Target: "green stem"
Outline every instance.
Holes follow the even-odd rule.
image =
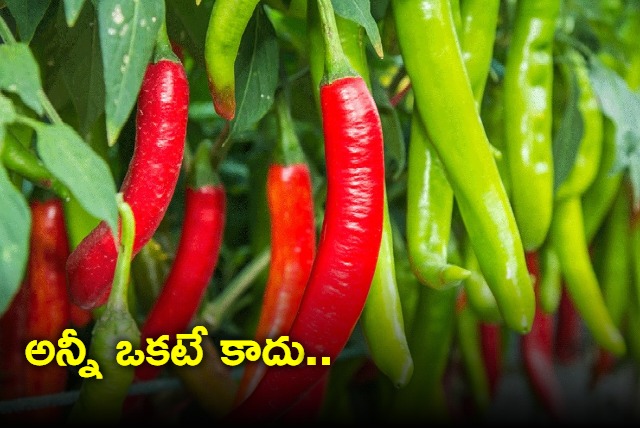
[[[169,39],[166,27],[166,22],[163,22],[160,27],[157,35],[154,56],[154,62],[156,63],[162,60],[169,60],[175,62],[181,62],[177,56],[174,52]]]
[[[8,44],[17,42],[11,31],[9,27],[1,16],[0,17],[0,36],[4,41],[4,42]]]
[[[121,231],[120,248],[115,270],[113,286],[107,304],[108,309],[114,311],[128,311],[128,286],[135,233],[135,219],[130,205],[123,200],[123,195],[119,192],[116,196],[118,201],[118,209],[120,216]]]
[[[358,75],[350,65],[344,53],[337,28],[337,25],[331,0],[319,0],[318,3],[325,46],[325,74],[323,78],[323,84],[327,84],[344,77]]]
[[[304,155],[298,138],[295,131],[290,109],[288,95],[285,88],[277,92],[275,108],[277,119],[278,130],[277,143],[275,149],[275,161],[282,165],[290,165],[304,162]]]
[[[46,95],[44,91],[40,90],[39,95],[40,101],[44,109],[47,116],[53,124],[60,125],[64,123],[59,115]]]
[[[224,159],[230,148],[232,143],[232,139],[230,137],[230,125],[228,121],[226,121],[224,126],[214,144],[211,148],[211,163],[214,170],[217,170],[219,165]]]
[[[260,273],[268,267],[271,255],[270,248],[267,248],[248,264],[221,293],[216,299],[206,305],[202,312],[202,319],[210,326],[213,331],[217,330],[231,307],[238,299],[249,287]]]

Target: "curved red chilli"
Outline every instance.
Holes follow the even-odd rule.
[[[189,93],[188,81],[182,64],[166,60],[147,66],[138,100],[136,123],[136,136],[134,152],[121,188],[125,202],[129,203],[134,213],[136,228],[133,256],[148,242],[155,232],[165,214],[175,189],[183,157],[186,133]],[[116,245],[107,224],[102,221],[78,246],[71,254],[67,263],[68,286],[73,302],[86,310],[105,304],[111,288],[117,256]]]
[[[66,285],[65,263],[69,252],[69,246],[62,202],[55,197],[44,201],[33,200],[30,204],[32,221],[29,258],[27,268],[27,299],[28,303],[26,337],[30,340],[48,340],[55,344],[62,335],[63,330],[70,326],[70,307]],[[68,378],[67,368],[56,364],[49,364],[45,366],[35,366],[28,364],[25,371],[26,395],[31,396],[43,395],[64,392]],[[49,409],[40,409],[31,415],[32,421],[51,422],[62,416],[62,408],[51,408]]]
[[[497,388],[499,384],[502,373],[502,340],[501,325],[498,323],[491,323],[481,322],[479,327],[481,340],[481,347],[483,355],[483,359],[489,383],[491,396],[495,396]]]
[[[316,247],[315,224],[311,178],[307,165],[303,163],[284,165],[273,163],[269,168],[267,176],[267,198],[271,220],[271,259],[268,277],[263,299],[263,304],[254,339],[263,345],[267,338],[275,339],[288,333],[295,318],[312,268]],[[266,365],[259,363],[252,364],[248,363],[240,383],[238,393],[238,401],[242,400],[252,391],[264,372]]]
[[[375,270],[382,232],[384,168],[382,131],[378,111],[364,81],[359,77],[345,77],[321,86],[320,93],[323,124],[327,181],[327,196],[324,220],[317,253],[299,311],[290,331],[290,341],[297,341],[304,347],[305,357],[316,357],[317,365],[309,365],[306,361],[298,366],[269,367],[251,395],[228,416],[228,420],[235,422],[272,420],[282,415],[304,393],[312,388],[328,372],[330,365],[321,365],[321,357],[329,357],[333,363],[346,344],[361,314]]]
[[[175,342],[175,335],[186,331],[203,298],[216,266],[223,238],[226,213],[226,194],[222,185],[208,185],[195,189],[187,187],[185,202],[185,213],[180,239],[173,264],[158,298],[149,313],[141,329],[141,346],[146,347],[147,338],[157,338],[165,334],[169,335],[170,348]],[[144,364],[137,367],[135,374],[137,379],[151,379],[158,375],[163,367]]]

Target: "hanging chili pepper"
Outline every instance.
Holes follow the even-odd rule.
[[[549,242],[545,242],[538,252],[540,268],[540,276],[539,283],[538,300],[542,310],[549,314],[555,313],[558,309],[562,292],[562,273],[559,259],[556,251]]]
[[[134,377],[134,367],[119,365],[116,359],[118,344],[122,341],[130,342],[132,349],[140,349],[140,333],[136,322],[129,312],[128,301],[128,290],[130,275],[130,264],[135,236],[135,221],[133,209],[123,200],[123,196],[120,192],[117,196],[121,228],[121,237],[112,289],[106,304],[96,321],[93,328],[88,357],[96,363],[102,378],[95,377],[83,379],[78,398],[70,410],[67,422],[71,424],[114,424],[120,422],[124,402]]]
[[[471,275],[469,271],[461,267],[447,263],[447,247],[449,242],[453,204],[453,192],[449,183],[441,161],[428,136],[418,109],[418,105],[414,104],[412,115],[408,157],[407,209],[406,222],[408,253],[412,271],[424,285],[439,289],[454,287]]]
[[[477,108],[457,40],[449,2],[442,0],[394,0],[392,4],[396,20],[397,33],[406,67],[423,122],[445,169],[483,274],[495,297],[506,325],[519,333],[526,333],[531,327],[535,303],[531,281],[527,272],[522,244],[513,213],[493,157]],[[439,35],[437,39],[432,38],[434,33]]]
[[[162,335],[169,335],[169,347],[175,345],[175,335],[186,332],[201,303],[216,267],[223,238],[226,215],[226,196],[224,187],[211,165],[210,159],[211,143],[206,140],[197,149],[190,175],[190,180],[186,192],[183,224],[180,238],[173,263],[161,291],[141,328],[141,341],[144,345],[150,339],[156,339]],[[163,367],[144,363],[136,368],[135,378],[142,380],[147,380],[157,376]]]
[[[630,201],[624,185],[619,191],[609,213],[603,223],[602,235],[598,235],[594,256],[594,266],[602,291],[605,304],[615,325],[622,330],[624,317],[627,313],[631,298],[637,297],[637,293],[631,289],[633,252],[631,245],[631,212]],[[600,378],[612,370],[617,358],[605,350],[599,348],[597,357],[592,370],[592,385],[596,383]]]
[[[383,141],[380,120],[375,103],[363,79],[352,70],[344,56],[337,33],[331,0],[320,0],[319,5],[326,43],[326,75],[320,90],[327,171],[327,198],[321,238],[305,293],[290,331],[290,340],[299,342],[305,350],[305,356],[327,357],[333,362],[345,346],[362,312],[375,270],[379,250],[383,224],[384,198],[384,170]],[[272,420],[279,417],[306,391],[312,388],[327,372],[329,365],[304,365],[296,367],[269,367],[251,395],[230,414],[227,420],[237,422]]]
[[[576,361],[582,355],[583,327],[583,321],[574,304],[571,299],[565,286],[563,285],[560,301],[557,313],[557,325],[555,337],[555,357],[558,362],[565,364],[570,364]]]
[[[502,377],[503,367],[503,350],[502,329],[501,324],[497,323],[479,322],[480,333],[481,349],[483,358],[482,358],[487,375],[489,384],[491,398],[495,397],[497,389]]]
[[[306,393],[284,414],[282,420],[285,425],[299,424],[313,424],[317,423],[322,411],[323,406],[326,397],[329,377],[327,372],[321,379],[321,380]]]
[[[554,366],[554,342],[553,338],[554,320],[553,315],[545,313],[538,304],[536,311],[533,327],[530,333],[520,337],[520,349],[527,377],[537,398],[545,409],[556,420],[566,420],[567,416],[565,397]],[[537,291],[540,275],[538,253],[527,253],[527,259],[529,268],[531,273],[534,277]]]
[[[479,319],[485,322],[491,322],[493,323],[502,322],[502,318],[495,298],[481,272],[479,267],[477,258],[468,238],[465,235],[461,249],[464,260],[463,264],[470,273],[469,277],[464,280],[463,284],[465,292],[465,298],[471,308]]]
[[[172,51],[165,31],[160,30],[154,63],[149,64],[144,76],[137,106],[136,125],[136,142],[132,159],[120,190],[134,212],[137,224],[133,255],[137,254],[153,235],[162,220],[173,195],[179,174],[184,151],[189,97],[188,82],[183,65],[179,62]],[[68,286],[73,302],[85,309],[92,309],[105,303],[108,298],[117,256],[116,244],[111,230],[105,222],[101,222],[78,246],[70,255],[67,264]]]
[[[504,119],[507,162],[510,173],[512,205],[525,250],[530,251],[538,249],[545,239],[551,223],[553,200],[552,117],[551,95],[553,78],[553,63],[552,52],[555,24],[560,8],[560,0],[535,1],[523,0],[517,2],[512,34],[505,65],[504,88]]]
[[[235,97],[235,61],[244,31],[259,1],[255,0],[217,0],[213,6],[207,28],[205,42],[205,60],[207,76],[215,110],[223,119],[232,120],[235,115],[236,102]]]
[[[258,343],[263,344],[267,338],[275,340],[282,335],[287,335],[295,318],[308,281],[315,255],[316,245],[313,193],[310,172],[297,136],[295,132],[287,97],[284,92],[277,92],[275,105],[278,127],[278,139],[274,152],[274,158],[269,168],[266,185],[271,227],[271,260],[267,282],[262,300],[263,302],[254,338]],[[266,366],[260,362],[252,363],[247,361],[236,397],[236,403],[243,401],[253,390],[266,370]]]

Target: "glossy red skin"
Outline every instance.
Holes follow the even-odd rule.
[[[223,239],[226,214],[226,198],[225,189],[220,185],[210,185],[193,189],[187,187],[185,201],[185,212],[180,239],[173,264],[158,298],[149,313],[141,329],[141,346],[146,346],[148,337],[156,339],[164,334],[169,334],[169,347],[175,345],[175,335],[186,332],[203,298],[216,266]],[[156,377],[163,368],[144,364],[137,367],[135,374],[137,379],[146,380]]]
[[[263,298],[263,303],[255,334],[255,340],[263,345],[267,338],[275,339],[288,333],[295,318],[312,268],[316,247],[315,222],[311,176],[307,165],[302,162],[290,165],[272,164],[268,169],[266,188],[271,222],[271,258],[268,277]],[[240,383],[237,397],[240,402],[255,386],[263,374],[266,366],[260,363],[247,363]]]
[[[480,322],[479,325],[482,355],[489,384],[491,396],[495,396],[496,390],[502,374],[502,343],[501,328],[500,324]]]
[[[178,178],[183,157],[186,134],[189,94],[188,83],[184,68],[181,64],[162,60],[155,64],[150,64],[146,70],[138,100],[136,123],[136,138],[134,152],[121,188],[124,200],[129,203],[134,213],[136,230],[133,251],[133,257],[151,239],[165,214],[174,192]],[[70,255],[67,264],[68,287],[73,302],[84,309],[90,309],[103,305],[109,296],[114,274],[117,255],[116,245],[110,230],[105,222],[101,222],[78,246]]]
[[[532,329],[527,335],[521,335],[520,346],[525,372],[536,397],[553,418],[557,420],[564,420],[566,416],[565,399],[554,365],[554,321],[553,314],[545,313],[537,303]],[[537,294],[539,281],[539,267],[537,253],[529,252],[526,256],[529,272],[535,277],[534,286]]]
[[[580,357],[580,353],[582,336],[582,323],[580,315],[573,303],[565,288],[563,287],[557,315],[557,326],[555,340],[556,345],[555,354],[555,358],[560,362],[564,364],[569,364],[576,361]]]
[[[377,108],[365,83],[360,77],[345,77],[321,86],[320,95],[323,125],[327,180],[327,197],[323,225],[318,248],[308,283],[297,315],[290,331],[290,341],[298,342],[304,347],[305,357],[316,356],[317,366],[306,365],[306,361],[298,366],[269,367],[251,395],[226,417],[228,422],[269,422],[279,417],[296,402],[299,397],[320,381],[331,367],[319,364],[323,356],[334,362],[346,344],[361,314],[375,270],[380,244],[383,220],[384,165],[382,132]]]
[[[27,292],[27,313],[26,336],[27,340],[48,340],[55,344],[62,335],[63,330],[70,325],[70,305],[67,292],[65,265],[69,252],[69,246],[62,202],[58,199],[54,198],[44,201],[33,200],[30,204],[32,220],[29,257],[26,276]],[[66,389],[68,376],[68,368],[54,364],[50,364],[40,367],[27,364],[24,375],[26,396],[33,396],[60,393]],[[49,408],[30,412],[26,417],[33,422],[53,422],[62,416],[62,408]]]
[[[29,341],[26,335],[28,307],[28,285],[23,281],[6,311],[0,318],[0,400],[6,400],[15,399],[26,396],[25,372],[29,364],[24,355],[24,351]]]

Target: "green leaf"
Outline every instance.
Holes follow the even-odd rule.
[[[19,287],[24,275],[28,258],[31,217],[29,207],[22,193],[12,185],[4,168],[0,164],[0,198],[2,202],[2,209],[0,209],[0,255],[0,316],[5,312]]]
[[[117,221],[118,215],[116,201],[116,187],[107,163],[90,148],[71,127],[65,124],[57,125],[43,125],[36,127],[37,137],[37,151],[45,165],[70,191],[86,211],[95,217],[106,221],[113,231],[117,231]]]
[[[96,16],[88,11],[92,8],[87,8],[87,12],[80,14],[76,31],[72,31],[75,42],[70,48],[62,64],[62,76],[78,116],[79,130],[82,135],[86,134],[99,116],[104,112],[105,100],[104,75]]]
[[[557,131],[554,136],[552,150],[553,150],[554,170],[554,190],[556,190],[566,179],[570,174],[576,158],[584,131],[584,122],[578,105],[580,94],[580,89],[577,83],[577,78],[572,68],[571,70],[571,82],[568,83],[569,89],[568,98],[562,118]]]
[[[378,108],[383,132],[385,153],[385,166],[388,171],[393,171],[393,180],[397,180],[404,170],[406,163],[406,150],[404,138],[400,121],[396,111],[391,104],[385,89],[381,84],[378,79],[373,79],[372,84],[372,94]]]
[[[85,0],[64,0],[64,7],[67,25],[70,27],[74,26],[78,17],[79,16],[85,2]]]
[[[165,17],[164,0],[135,0],[124,2],[120,0],[99,0],[98,5],[98,17],[106,96],[105,103],[107,133],[109,145],[112,146],[116,141],[135,104],[146,68],[151,58],[159,28]]]
[[[10,99],[4,96],[0,92],[0,158],[2,151],[2,145],[4,141],[5,131],[5,125],[14,121],[16,116],[16,113],[13,104]]]
[[[28,44],[31,40],[39,23],[42,19],[52,0],[6,0],[6,3],[17,24],[20,40]]]
[[[635,205],[640,204],[640,123],[638,119],[640,115],[640,94],[631,90],[625,81],[619,75],[599,61],[595,56],[590,59],[590,78],[603,113],[615,124],[616,159],[612,168],[612,172],[628,171],[632,187]]]
[[[356,0],[350,1],[332,0],[332,3],[335,13],[344,18],[354,21],[364,27],[377,55],[381,58],[384,57],[382,43],[377,24],[371,13],[370,0]]]
[[[39,67],[31,51],[27,45],[23,43],[13,43],[11,44],[0,44],[0,80],[0,89],[17,94],[27,106],[31,108],[39,115],[43,113],[43,108],[40,102],[40,94],[42,90]]]
[[[204,67],[204,44],[211,11],[214,3],[212,0],[206,0],[197,6],[195,2],[180,0],[167,0],[167,30],[172,41],[178,42],[186,48],[193,56],[196,62]]]
[[[250,129],[269,111],[274,101],[275,93],[278,81],[278,67],[273,64],[279,64],[279,50],[274,28],[261,7],[257,7],[243,35],[235,65],[236,85],[235,89],[237,102],[236,115],[232,122],[230,136]]]

